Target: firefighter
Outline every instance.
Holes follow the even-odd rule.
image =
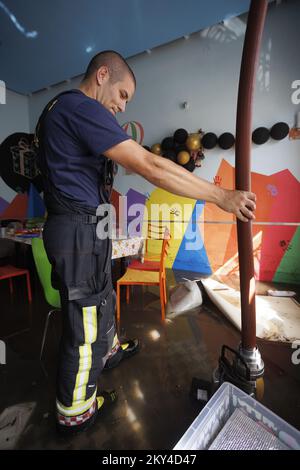
[[[136,80],[133,72],[123,57],[114,51],[103,51],[92,58],[79,88],[63,92],[50,101],[42,113],[36,128],[35,140],[38,148],[38,160],[44,183],[44,197],[48,215],[43,234],[46,251],[52,266],[52,285],[60,291],[63,323],[63,329],[60,347],[57,383],[57,429],[64,434],[82,431],[90,427],[107,406],[116,402],[116,391],[97,391],[97,380],[103,368],[112,368],[138,351],[139,343],[137,339],[129,340],[120,343],[115,330],[115,297],[111,277],[111,239],[98,239],[96,229],[99,218],[96,214],[97,206],[108,202],[114,174],[114,165],[118,164],[144,177],[150,182],[159,187],[178,195],[212,202],[224,210],[233,213],[243,222],[254,218],[255,195],[250,192],[225,190],[198,177],[171,161],[151,153],[131,139],[119,125],[115,114],[125,111],[126,105],[133,97],[136,86]]]

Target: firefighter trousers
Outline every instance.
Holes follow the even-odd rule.
[[[52,286],[60,291],[63,327],[59,355],[59,362],[57,380],[57,398],[56,405],[60,424],[80,424],[85,420],[90,418],[96,408],[97,379],[117,338],[115,334],[115,293],[113,289],[111,277],[111,242],[109,238],[102,240],[98,239],[96,233],[96,223],[91,223],[82,217],[74,215],[49,214],[45,225],[43,235],[45,248],[52,267]]]

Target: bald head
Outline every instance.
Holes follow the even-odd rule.
[[[99,53],[92,58],[89,64],[85,73],[83,81],[89,80],[97,71],[100,67],[105,66],[107,67],[109,72],[110,82],[113,84],[122,80],[127,74],[130,75],[134,83],[134,86],[136,86],[136,80],[133,71],[125,60],[120,54],[116,52],[111,50],[107,50]]]

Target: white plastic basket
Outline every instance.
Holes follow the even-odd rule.
[[[289,449],[300,450],[300,432],[286,422],[256,400],[248,395],[244,392],[230,383],[224,382],[208,402],[194,421],[176,445],[173,450],[203,450],[208,449],[235,410],[239,409],[244,412],[246,416],[250,418],[274,436],[285,446]]]

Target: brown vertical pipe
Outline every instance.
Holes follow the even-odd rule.
[[[239,83],[236,129],[236,146],[235,171],[236,189],[249,191],[251,186],[251,151],[252,107],[253,95],[256,77],[256,72],[261,40],[267,9],[267,0],[252,0],[249,11],[242,58]],[[254,267],[252,235],[252,224],[250,221],[246,223],[238,220],[237,225],[239,260],[241,301],[242,325],[242,348],[250,350],[256,348],[256,324]]]

